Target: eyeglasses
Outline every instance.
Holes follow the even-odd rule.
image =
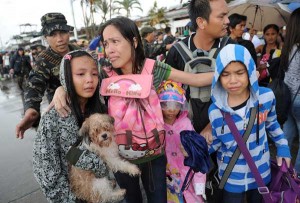
[[[161,102],[161,106],[162,110],[178,110],[182,109],[182,104],[178,102],[174,101],[167,101],[165,102]]]

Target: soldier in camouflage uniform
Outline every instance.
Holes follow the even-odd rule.
[[[172,44],[166,45],[165,43],[159,44],[154,44],[155,39],[155,35],[154,33],[155,29],[151,27],[143,27],[140,32],[141,32],[142,41],[144,49],[145,57],[147,58],[156,59],[156,57],[162,54],[165,55],[167,50],[168,50],[171,48]]]
[[[38,124],[39,119],[40,115],[40,104],[45,92],[47,92],[47,98],[49,102],[51,101],[55,91],[57,87],[61,86],[59,78],[59,67],[62,57],[67,53],[78,48],[73,45],[69,44],[70,33],[73,29],[73,27],[68,25],[64,15],[60,13],[48,13],[41,17],[42,30],[41,31],[48,43],[49,47],[38,55],[36,63],[36,67],[31,71],[28,79],[28,83],[25,89],[25,113],[24,117],[21,121],[16,127],[16,134],[17,138],[23,139],[25,131],[29,128]]]

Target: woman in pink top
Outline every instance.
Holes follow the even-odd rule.
[[[182,193],[180,191],[186,175],[190,167],[184,166],[184,156],[185,152],[181,143],[180,138],[180,132],[183,130],[194,130],[190,120],[187,116],[188,116],[186,99],[184,95],[184,91],[178,83],[169,80],[163,82],[158,89],[158,93],[161,104],[162,110],[163,115],[165,124],[164,125],[166,132],[166,144],[167,168],[167,197],[168,203],[199,203],[204,202],[205,196],[205,187],[206,175],[201,173],[196,173],[193,179],[192,183],[189,188]]]

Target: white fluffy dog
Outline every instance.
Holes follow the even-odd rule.
[[[92,115],[84,121],[79,133],[82,137],[88,136],[91,144],[84,143],[85,147],[89,150],[95,153],[105,162],[109,169],[115,172],[119,171],[125,173],[127,173],[133,176],[140,175],[140,171],[137,166],[123,159],[119,156],[118,149],[113,137],[114,135],[114,119],[110,116],[106,114],[97,114]],[[70,171],[70,181],[71,189],[78,198],[91,202],[101,202],[101,203],[113,201],[119,201],[123,199],[126,191],[125,189],[119,189],[115,188],[115,181],[110,180],[106,177],[96,178],[94,173],[91,171],[83,170],[72,165]]]

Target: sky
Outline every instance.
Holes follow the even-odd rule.
[[[72,17],[71,0],[8,0],[0,0],[0,47],[6,43],[11,36],[20,34],[20,32],[39,31],[41,30],[40,21],[41,16],[49,12],[59,12],[63,13],[66,17],[68,24],[74,26],[73,18]],[[83,19],[80,4],[80,0],[75,0],[73,3],[75,21],[77,29],[84,26]],[[153,5],[155,0],[138,0],[140,1],[143,12],[138,9],[131,11],[134,16],[145,16]],[[168,7],[179,4],[180,0],[157,0],[158,7]],[[32,24],[35,26],[27,27],[20,27],[19,25],[28,23]],[[98,21],[96,17],[96,24],[101,22],[100,16]]]

